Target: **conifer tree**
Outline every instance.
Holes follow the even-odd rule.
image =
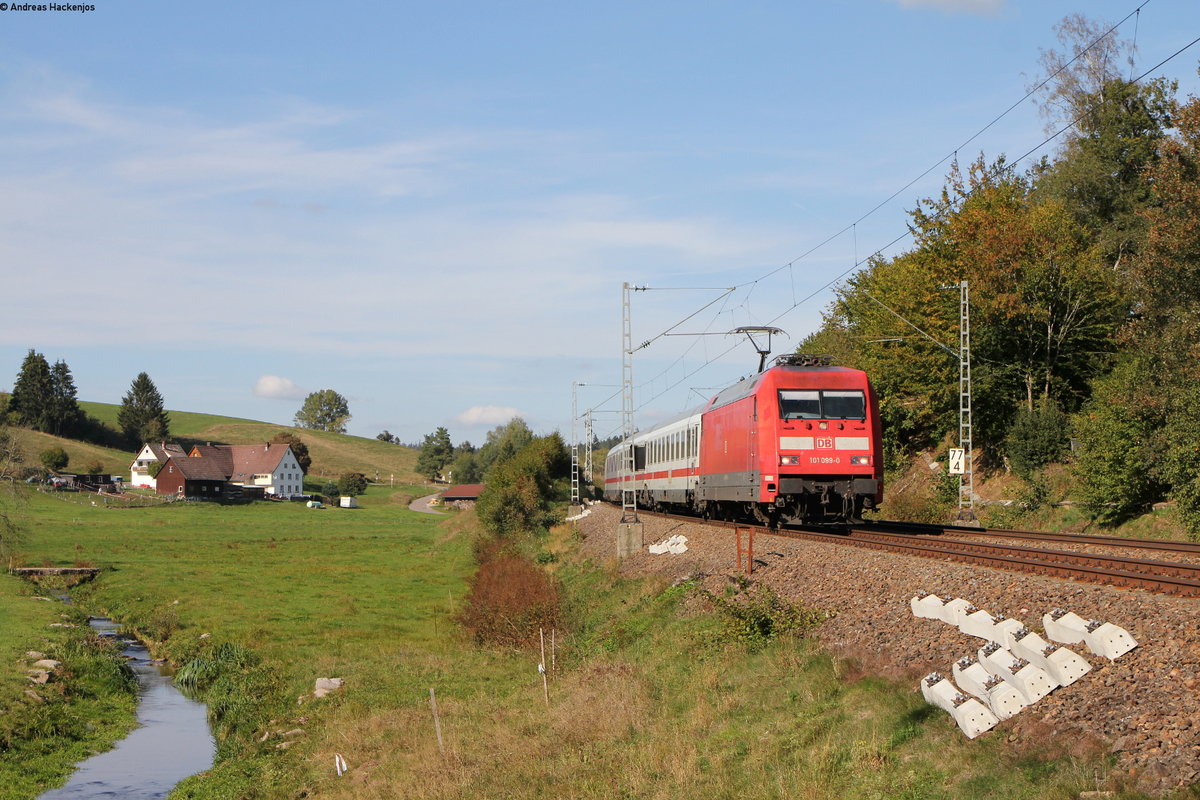
[[[51,410],[53,386],[50,368],[44,356],[30,349],[22,364],[21,369],[15,381],[8,405],[8,411],[12,416],[16,424],[48,433],[52,429]]]
[[[164,408],[163,398],[146,372],[142,372],[133,381],[129,391],[123,398],[118,415],[118,422],[129,443],[136,447],[144,442],[166,440],[169,436],[169,417]]]
[[[436,480],[444,468],[453,459],[454,449],[448,431],[445,427],[438,427],[435,432],[425,436],[415,469],[420,474],[431,480]]]
[[[84,415],[77,402],[77,391],[69,367],[64,360],[59,360],[50,368],[51,394],[49,406],[49,420],[51,428],[48,432],[61,436],[73,437],[79,430],[82,424]]]

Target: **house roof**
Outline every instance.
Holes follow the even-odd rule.
[[[186,453],[181,445],[174,443],[160,442],[156,443],[152,442],[147,442],[138,451],[138,455],[146,448],[150,449],[157,461],[164,462],[172,456],[184,456]]]
[[[485,488],[485,484],[464,484],[452,486],[440,494],[444,500],[476,500]]]
[[[279,465],[285,454],[290,451],[290,447],[282,443],[266,443],[253,445],[235,445],[229,446],[229,451],[231,463],[231,480],[242,480],[257,474],[266,474],[273,473]]]
[[[227,478],[223,465],[214,459],[200,458],[191,458],[182,455],[171,457],[164,465],[164,469],[171,465],[178,469],[186,480],[210,480],[224,482]]]
[[[207,444],[203,445],[194,445],[187,455],[191,458],[203,458],[210,459],[216,463],[220,464],[227,478],[232,474],[233,470],[230,446]]]
[[[251,479],[254,474],[270,474],[275,472],[283,458],[290,451],[290,447],[283,443],[264,443],[251,445],[195,445],[188,454],[192,460],[204,460],[221,465],[226,479],[239,482]]]

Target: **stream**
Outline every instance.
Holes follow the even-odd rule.
[[[66,785],[40,795],[39,800],[83,800],[93,798],[121,798],[125,800],[153,800],[166,797],[180,780],[210,768],[213,763],[215,744],[207,723],[205,705],[184,696],[174,685],[173,674],[151,661],[146,647],[134,639],[120,639],[124,646],[121,654],[127,658],[138,682],[137,728],[111,750],[82,760]],[[100,636],[118,636],[119,626],[108,619],[93,619],[89,624]]]

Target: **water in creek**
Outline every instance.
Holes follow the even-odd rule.
[[[139,684],[138,727],[112,749],[81,762],[67,784],[43,794],[38,800],[85,800],[93,798],[121,798],[125,800],[153,800],[166,797],[180,780],[212,767],[215,745],[207,723],[205,706],[184,696],[174,685],[172,676],[149,659],[148,650],[139,642],[125,639],[122,653],[129,661]],[[118,627],[109,619],[95,619],[90,623],[99,635],[115,635]]]

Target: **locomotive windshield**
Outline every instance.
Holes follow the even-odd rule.
[[[787,419],[865,419],[865,398],[862,390],[781,390],[779,394],[780,404],[780,418]]]

